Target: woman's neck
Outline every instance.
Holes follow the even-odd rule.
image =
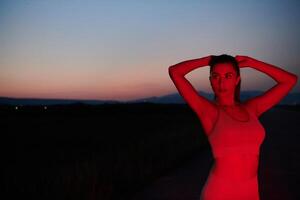
[[[215,102],[219,105],[226,106],[234,106],[238,104],[238,103],[233,100],[234,99],[228,99],[230,100],[226,99],[219,99]]]

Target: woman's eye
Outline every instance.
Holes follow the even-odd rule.
[[[229,78],[232,78],[232,75],[228,75],[225,77]]]

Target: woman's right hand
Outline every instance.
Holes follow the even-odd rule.
[[[248,56],[238,55],[236,55],[235,58],[238,63],[239,67],[241,68],[245,67],[249,67],[253,66],[253,65],[255,61],[256,60]]]

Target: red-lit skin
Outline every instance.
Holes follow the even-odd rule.
[[[240,80],[240,76],[237,75],[231,63],[220,63],[215,65],[209,77],[210,83],[217,98],[215,102],[207,99],[198,94],[194,88],[184,76],[189,72],[197,68],[207,66],[211,57],[211,56],[184,61],[169,67],[169,74],[176,87],[183,98],[197,115],[201,122],[206,135],[212,130],[217,114],[216,101],[219,105],[228,105],[233,106],[226,111],[237,118],[243,119],[247,118],[247,113],[236,104],[234,97],[234,91],[236,86]],[[263,113],[281,101],[295,85],[297,82],[297,76],[278,67],[255,59],[247,56],[236,55],[235,58],[238,62],[240,68],[250,67],[266,74],[275,80],[278,83],[261,95],[247,100],[241,103],[250,110],[252,110],[258,118]],[[256,155],[242,156],[238,154],[220,158],[216,158],[213,169],[213,173],[219,177],[228,178],[232,180],[242,180],[248,178],[255,177],[257,173],[259,159]],[[246,188],[250,191],[254,190],[256,188]],[[223,93],[220,89],[227,89]]]
[[[233,67],[231,63],[219,63],[214,66],[210,76],[210,82],[213,90],[216,95],[217,99],[217,102],[221,104],[222,105],[233,105],[234,103],[234,94],[236,85],[238,84],[240,80],[240,76],[238,76]]]

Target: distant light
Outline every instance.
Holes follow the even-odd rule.
[[[48,109],[47,108],[47,106],[44,106],[44,110]]]
[[[15,106],[15,110],[18,110],[18,106]]]

